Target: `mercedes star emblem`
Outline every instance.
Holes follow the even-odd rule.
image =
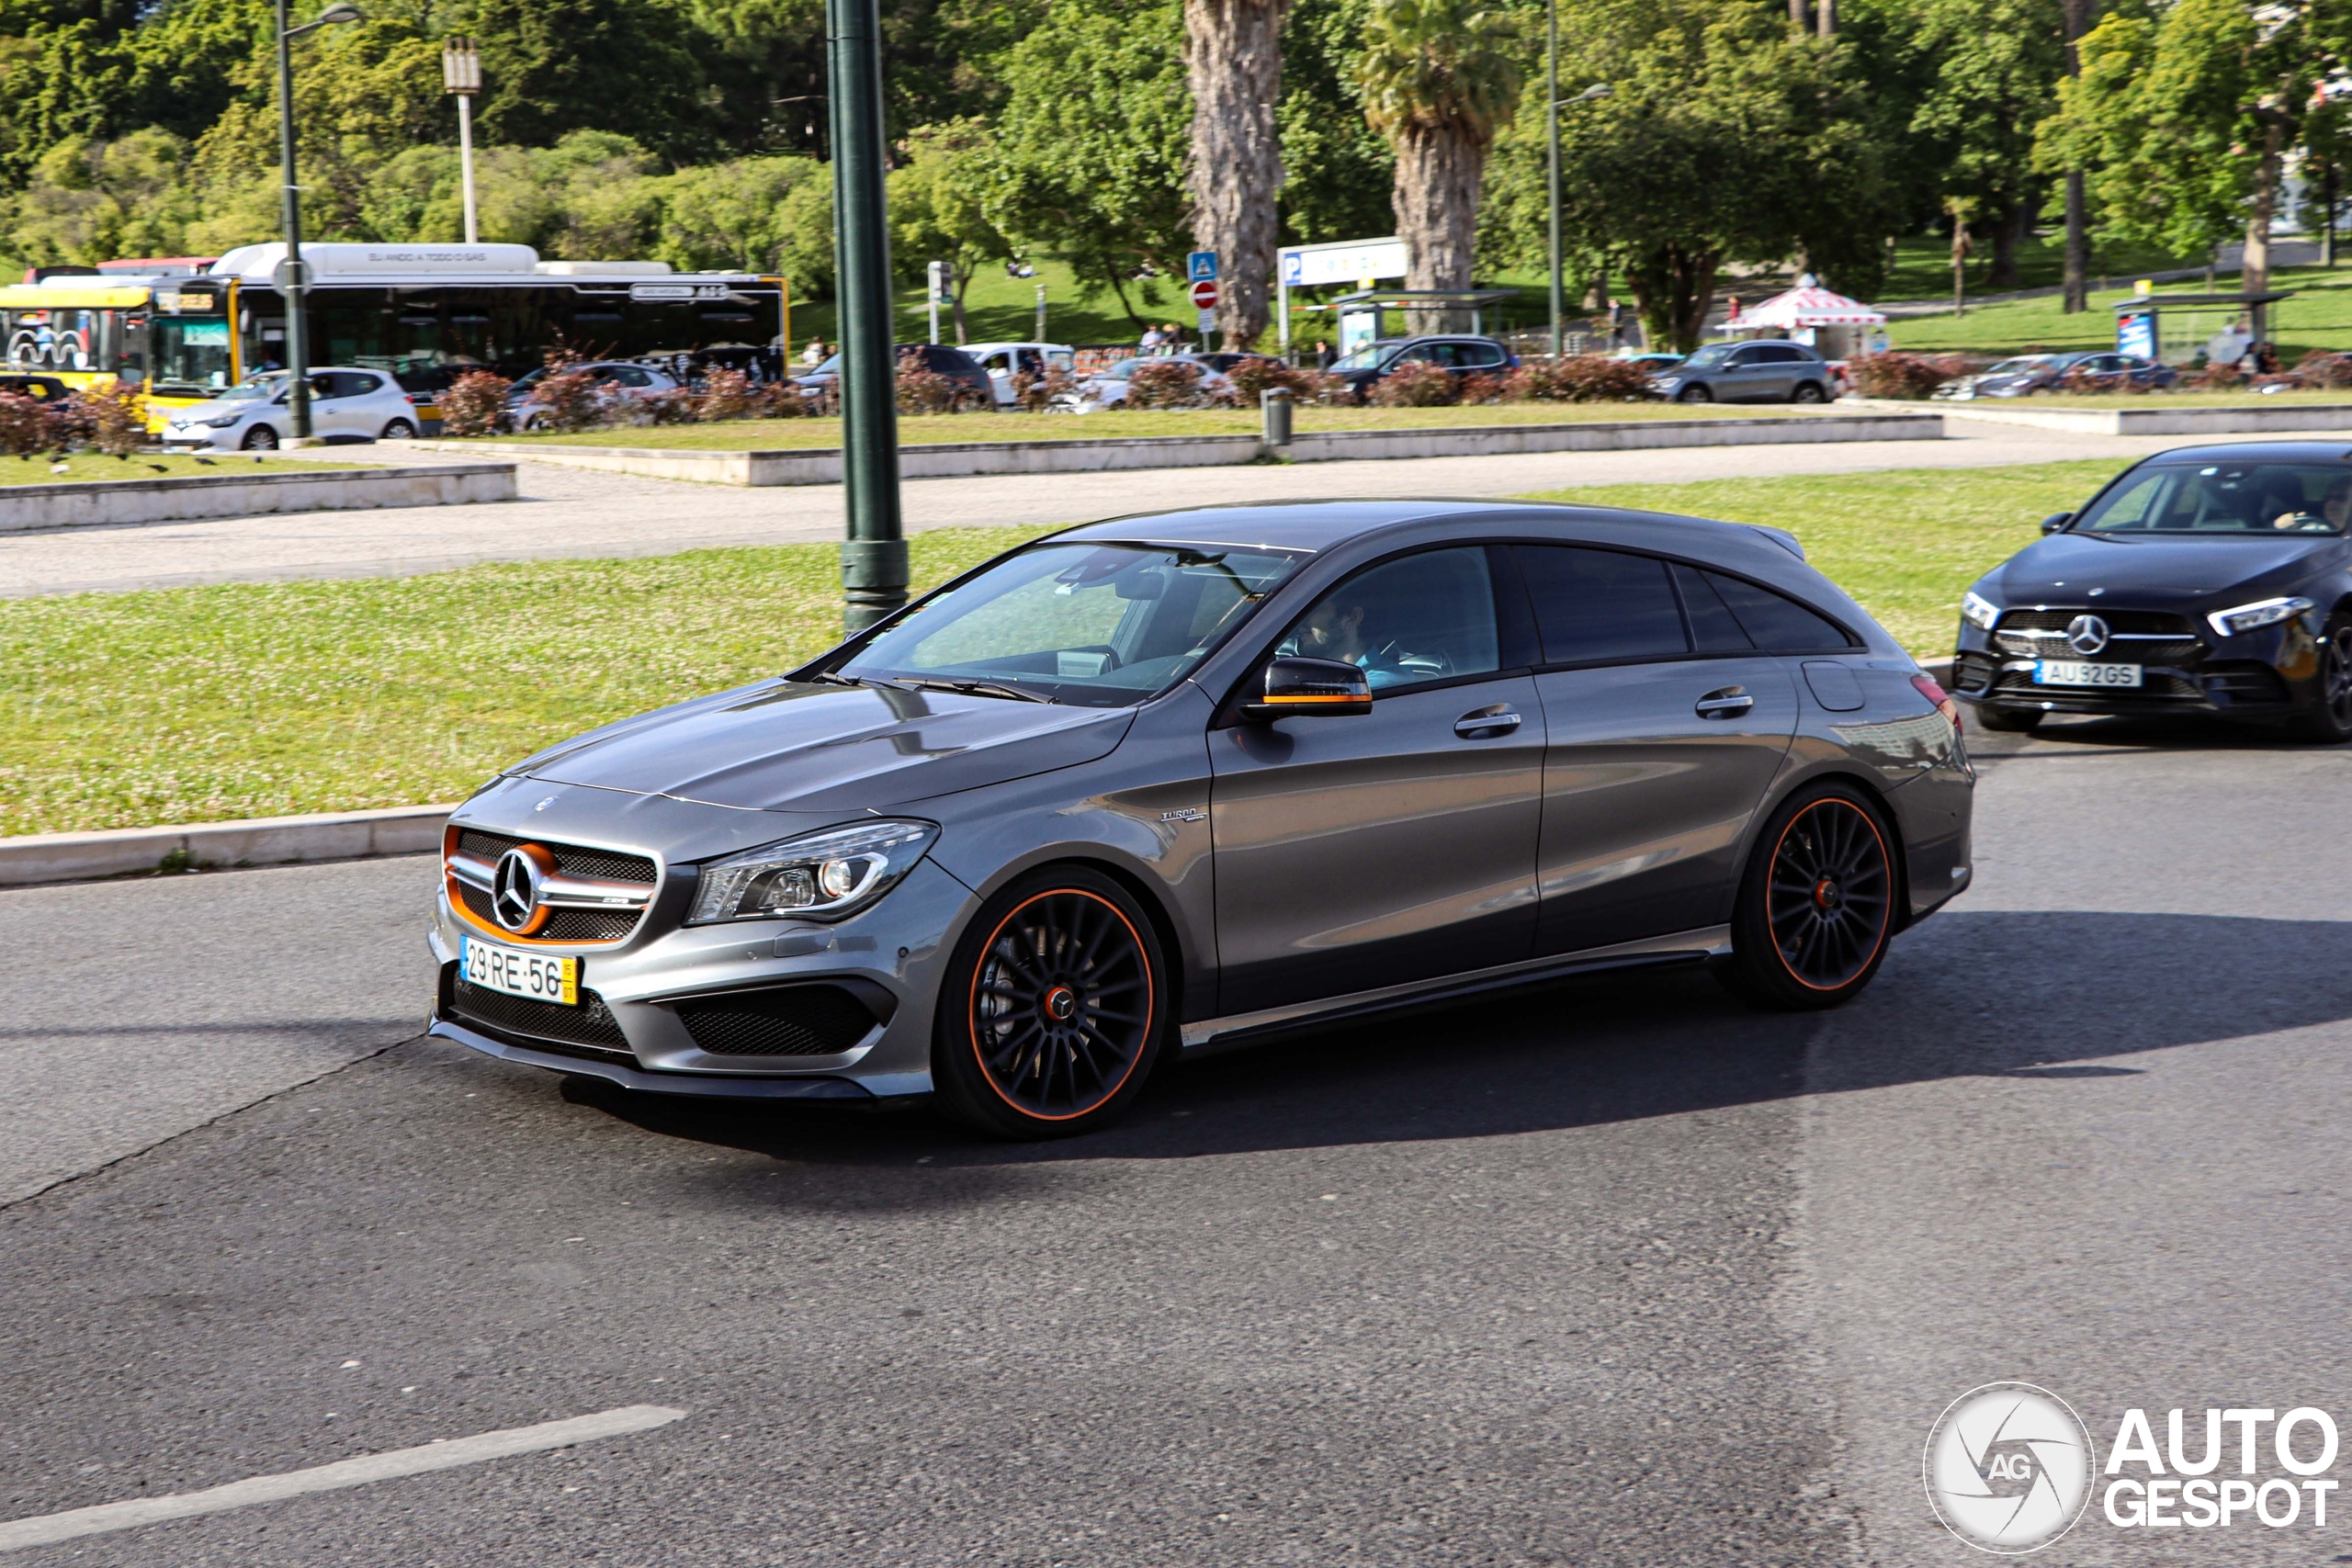
[[[2107,646],[2110,635],[2108,624],[2098,615],[2086,614],[2075,617],[2068,625],[2065,634],[2066,643],[2075,652],[2086,658],[2098,654]]]
[[[507,851],[498,863],[493,879],[492,913],[502,927],[519,933],[529,929],[537,912],[542,879],[541,866],[520,847]]]

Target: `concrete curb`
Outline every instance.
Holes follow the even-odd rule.
[[[2073,410],[1980,406],[1978,400],[1952,400],[1939,405],[1947,418],[1978,423],[2037,427],[2077,434],[2116,435],[2186,435],[2352,430],[2352,401],[2323,404],[2173,408],[2154,407]]]
[[[516,493],[516,467],[511,462],[469,464],[156,479],[130,479],[23,486],[0,486],[0,533],[239,517],[267,513],[468,503],[514,500]]]
[[[0,838],[0,887],[87,880],[130,874],[235,866],[259,866],[429,852],[440,847],[443,826],[456,805],[437,805],[164,827]]]
[[[1301,433],[1283,455],[1294,462],[1689,447],[1736,445],[1940,439],[1946,434],[1942,411],[1910,405],[1887,412],[1642,420]],[[1257,461],[1264,451],[1255,434],[1199,436],[1143,436],[913,445],[899,449],[901,479],[1239,465]],[[730,451],[420,440],[413,445],[434,451],[472,453],[644,477],[753,487],[840,483],[840,448]]]

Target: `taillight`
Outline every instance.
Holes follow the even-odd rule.
[[[1911,683],[1951,723],[1957,731],[1962,726],[1961,715],[1955,702],[1933,678],[1924,673],[1917,673],[1911,677]]]

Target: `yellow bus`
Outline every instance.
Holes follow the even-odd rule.
[[[302,247],[311,277],[304,313],[307,363],[389,372],[409,395],[427,434],[437,430],[436,398],[461,374],[484,367],[513,378],[541,365],[549,351],[569,350],[587,357],[652,360],[684,369],[724,365],[766,381],[784,376],[789,303],[784,278],[743,273],[676,274],[665,263],[545,261],[523,245],[317,243]],[[200,401],[257,372],[284,367],[286,306],[277,280],[286,247],[272,243],[232,250],[198,273],[177,276],[62,275],[0,288],[0,330],[7,371],[51,375],[77,389],[107,378],[140,386],[158,427],[165,411]]]

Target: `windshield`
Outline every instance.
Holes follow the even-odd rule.
[[[239,384],[220,389],[214,395],[218,400],[240,401],[276,397],[283,391],[287,374],[281,371],[266,373],[253,377]]]
[[[1331,368],[1336,371],[1343,371],[1371,368],[1401,345],[1401,340],[1377,340],[1362,346],[1335,361]]]
[[[153,378],[158,389],[167,387],[206,389],[222,396],[231,382],[231,331],[228,320],[176,319],[163,316],[153,323],[154,352]]]
[[[1182,677],[1291,570],[1297,558],[1272,551],[1070,542],[1041,545],[1008,557],[922,607],[833,671],[842,676],[933,682],[975,682],[1011,685],[1053,700],[1093,706],[1125,705],[1168,686]]]
[[[2343,463],[2164,464],[2132,472],[2098,500],[2073,526],[2073,531],[2104,534],[2199,535],[2343,534],[2352,517],[2352,474]]]
[[[1739,344],[1727,343],[1718,343],[1702,346],[1690,355],[1679,367],[1689,369],[1707,369],[1721,366]]]
[[[1990,377],[2018,375],[2030,373],[2050,364],[2052,360],[2050,355],[2027,355],[2003,360],[1993,365],[1980,374]]]

